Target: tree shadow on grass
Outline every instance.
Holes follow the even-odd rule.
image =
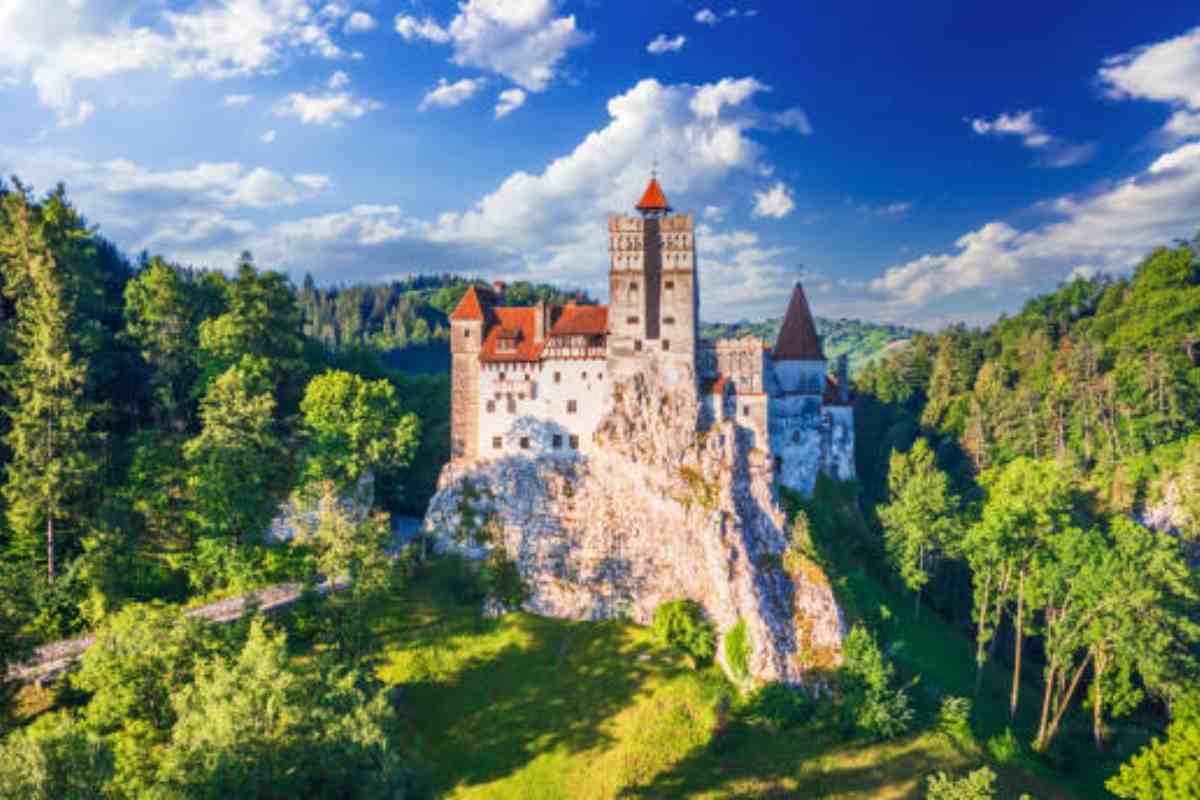
[[[620,622],[575,623],[516,613],[500,620],[482,620],[473,615],[452,614],[438,623],[415,627],[406,634],[404,648],[429,661],[427,677],[403,684],[400,695],[404,714],[427,740],[434,792],[439,794],[455,786],[485,784],[515,773],[541,754],[562,749],[574,754],[610,743],[604,723],[632,703],[650,676],[666,679],[681,669],[669,655],[630,636],[628,625]],[[497,630],[511,625],[500,648],[475,654],[465,652],[467,637]]]

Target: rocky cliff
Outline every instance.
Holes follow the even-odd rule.
[[[729,421],[698,435],[694,382],[660,375],[653,368],[617,386],[610,410],[585,454],[573,457],[507,458],[478,462],[453,462],[445,468],[424,522],[438,549],[484,559],[494,546],[505,547],[530,590],[527,611],[582,620],[625,616],[647,624],[660,603],[682,597],[699,601],[722,635],[744,620],[753,648],[748,677],[816,686],[816,670],[839,663],[845,624],[827,579],[818,567],[789,545],[785,522],[773,489],[770,459]],[[730,674],[723,638],[718,657]]]

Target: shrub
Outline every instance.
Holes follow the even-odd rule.
[[[696,665],[706,663],[713,657],[716,647],[715,633],[711,624],[705,617],[702,607],[693,600],[684,599],[663,603],[656,609],[653,625],[654,634],[664,644],[678,648],[689,654]]]
[[[518,609],[529,597],[530,593],[520,574],[516,564],[502,547],[495,547],[490,555],[481,572],[481,581],[486,598],[506,609]]]
[[[946,696],[942,700],[937,719],[937,727],[939,731],[953,742],[964,747],[969,747],[973,741],[973,736],[970,724],[971,708],[971,701],[965,697],[953,696]]]
[[[805,723],[811,718],[814,712],[814,704],[810,697],[799,690],[782,683],[774,682],[765,685],[756,691],[747,704],[746,710],[749,717],[763,721],[774,730],[778,731]]]
[[[727,632],[725,639],[725,650],[727,663],[734,675],[741,680],[749,677],[752,646],[747,627],[744,620],[740,620]]]
[[[944,771],[928,777],[927,800],[990,800],[995,797],[994,783],[997,775],[986,767],[982,767],[958,779],[953,779]]]
[[[1004,733],[991,737],[986,744],[987,753],[997,763],[1003,765],[1015,765],[1024,761],[1026,757],[1024,748],[1020,740],[1016,737],[1011,729],[1006,729]]]
[[[862,625],[855,625],[843,646],[843,665],[841,676],[843,700],[858,732],[872,739],[880,740],[892,738],[906,732],[911,726],[913,715],[910,699],[905,688],[893,688],[894,667],[888,663],[873,636]]]

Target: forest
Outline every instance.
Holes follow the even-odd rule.
[[[199,270],[148,253],[131,261],[91,226],[61,188],[36,197],[15,180],[0,187],[0,798],[551,797],[811,796],[969,798],[1200,798],[1200,341],[1200,240],[1153,251],[1130,276],[1074,280],[982,330],[956,326],[934,333],[853,323],[823,330],[872,341],[855,385],[858,482],[821,481],[811,498],[782,493],[791,545],[786,556],[827,574],[849,623],[842,665],[830,669],[820,698],[784,685],[737,686],[713,663],[714,629],[692,603],[664,603],[650,628],[622,620],[571,623],[520,612],[484,617],[484,605],[518,607],[525,592],[513,564],[497,556],[477,569],[417,546],[397,550],[390,515],[420,515],[447,457],[447,375],[397,362],[398,355],[444,336],[444,319],[470,281],[441,275],[375,287],[299,287],[245,255],[228,272]],[[274,615],[249,611],[225,626],[187,613],[203,604],[288,580],[304,587],[299,602]],[[84,633],[96,637],[76,668],[36,685],[13,677],[39,646]],[[268,534],[283,502],[311,507],[289,538]],[[513,284],[507,302],[574,297],[554,287]],[[321,594],[322,579],[345,579],[342,590]],[[734,636],[734,662],[750,644]],[[364,514],[344,502],[366,495]]]

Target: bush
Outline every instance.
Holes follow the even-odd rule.
[[[747,716],[764,722],[776,732],[805,723],[811,718],[814,712],[814,704],[810,697],[799,690],[785,684],[774,682],[761,687],[753,694],[746,707]]]
[[[843,646],[843,664],[840,683],[844,702],[858,732],[872,739],[882,740],[901,735],[911,728],[913,714],[910,699],[905,688],[893,688],[894,667],[888,663],[873,636],[862,625],[855,625]]]
[[[928,777],[927,800],[990,800],[995,797],[994,783],[997,775],[986,767],[982,767],[956,780],[943,771]]]
[[[747,627],[744,620],[740,620],[727,633],[725,639],[725,650],[727,663],[737,679],[745,679],[749,677],[752,646]]]
[[[482,570],[480,577],[486,599],[506,609],[519,609],[529,597],[529,591],[523,580],[517,567],[502,547],[495,547],[489,557]]]
[[[711,624],[705,617],[702,607],[693,600],[677,600],[664,603],[656,610],[653,625],[654,634],[663,643],[680,649],[689,654],[697,666],[709,662],[713,656],[716,648],[715,634]]]
[[[948,696],[943,698],[937,717],[937,727],[939,731],[953,742],[963,747],[970,747],[974,741],[970,724],[971,708],[971,701],[964,697]]]
[[[997,763],[1003,765],[1016,765],[1025,761],[1027,757],[1021,741],[1016,737],[1011,729],[1006,729],[1004,733],[991,737],[986,744],[986,750],[989,756]]]

